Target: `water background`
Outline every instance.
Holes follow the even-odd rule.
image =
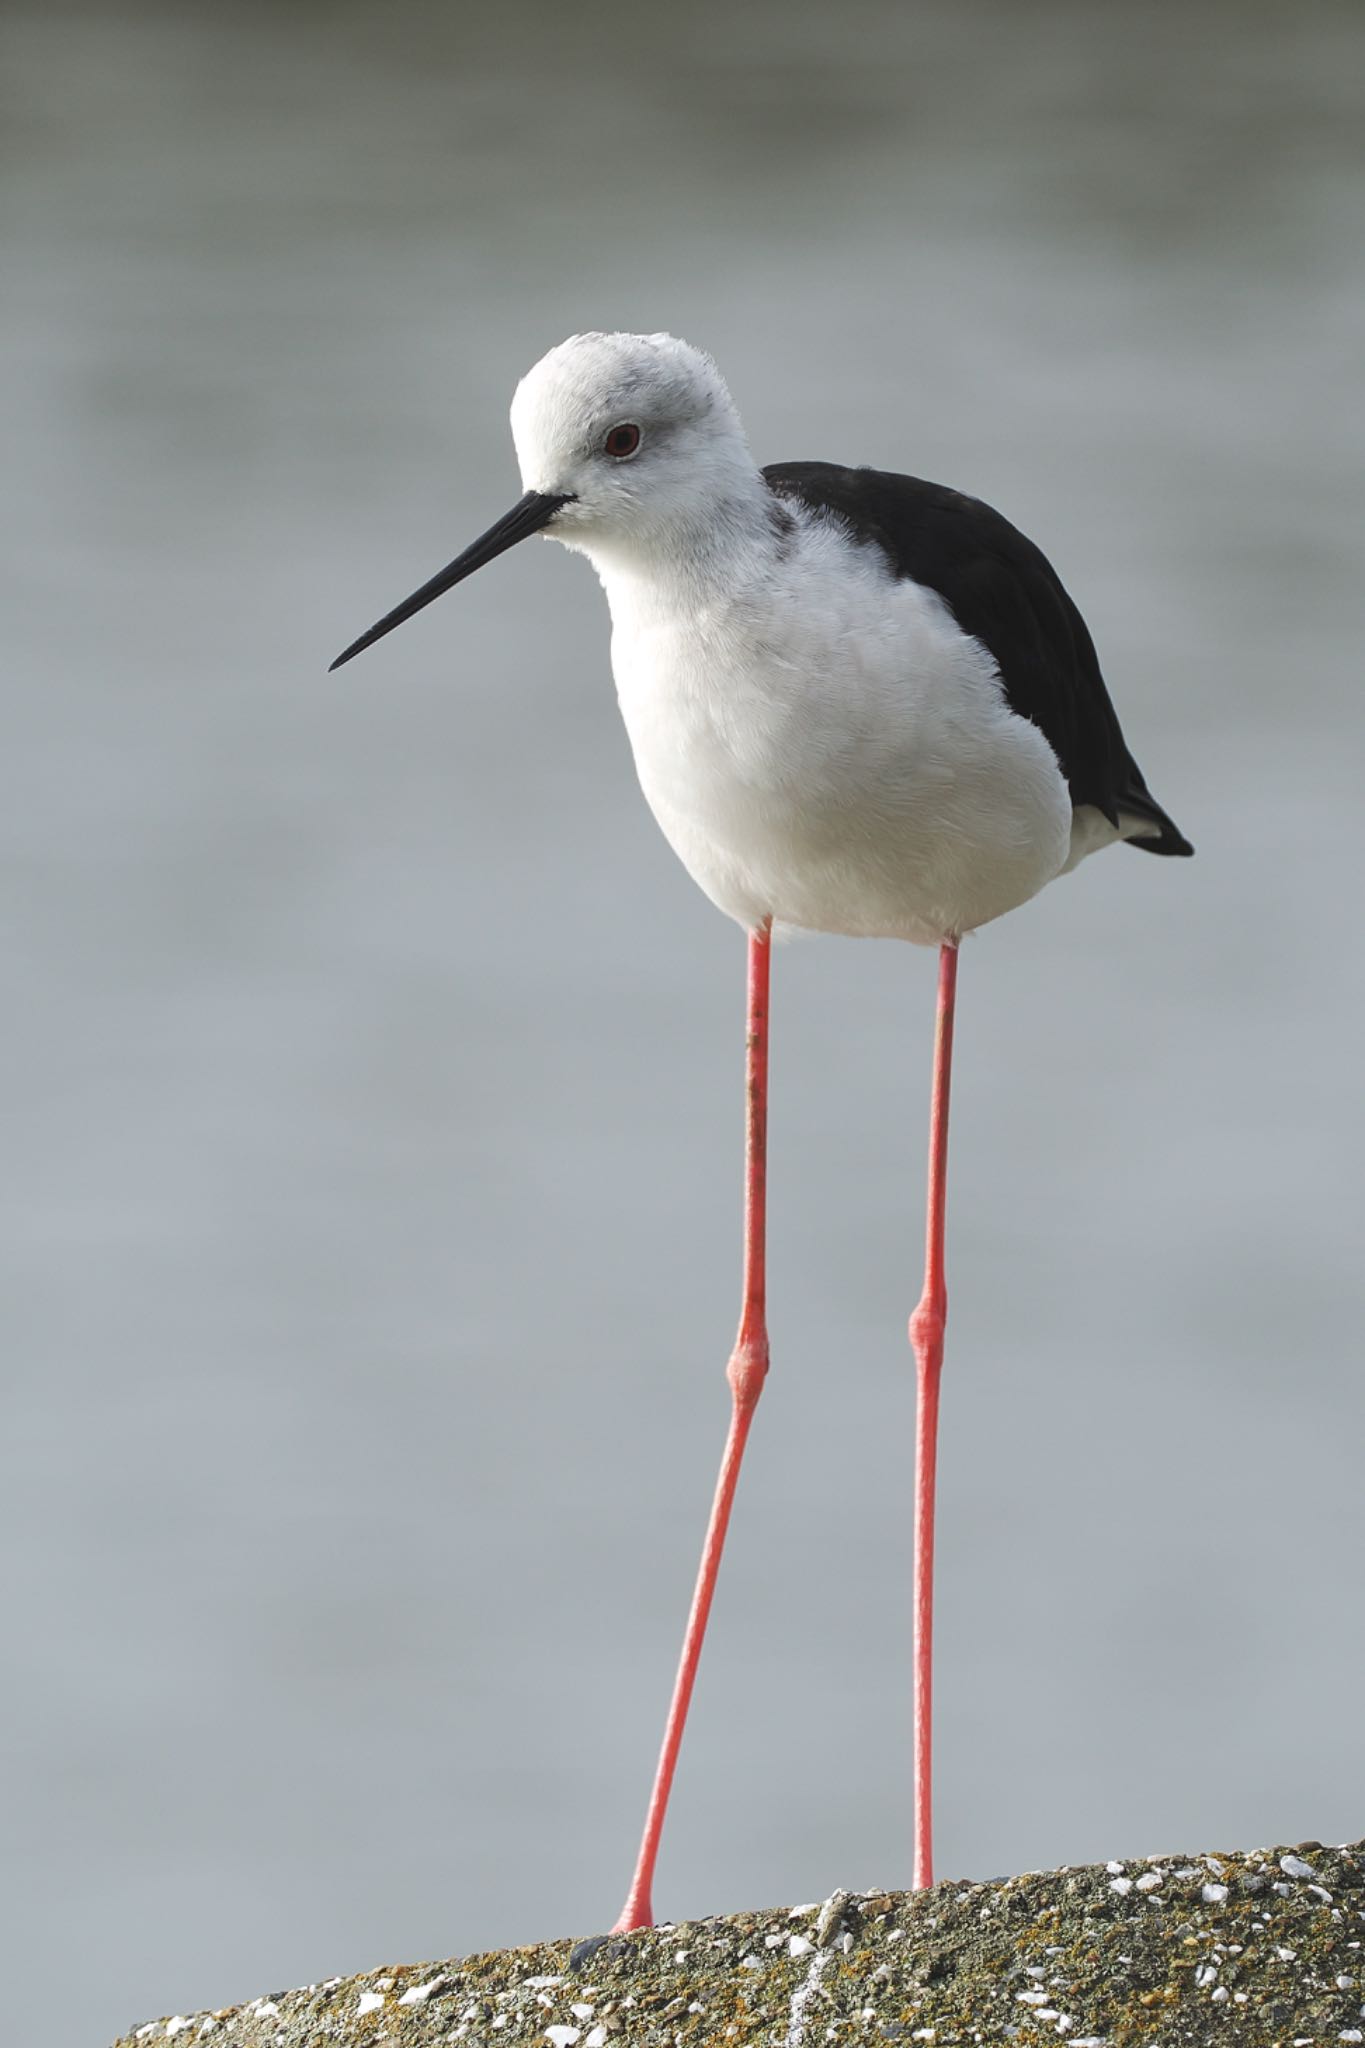
[[[869,460],[957,483],[998,504],[1048,549],[1086,611],[1138,759],[1200,852],[1191,865],[1107,854],[971,945],[962,963],[941,1507],[938,1761],[943,1874],[1362,1831],[1359,1708],[1365,1676],[1360,873],[1365,492],[1365,19],[1353,4],[753,4],[69,6],[4,9],[3,580],[6,1098],[3,1472],[6,2033],[51,2048],[89,2048],[131,2022],[353,1969],[607,1926],[633,1853],[726,1411],[721,1371],[737,1308],[742,941],[678,869],[638,797],[611,693],[602,597],[583,562],[525,547],[333,679],[326,660],[518,495],[505,412],[515,379],[549,344],[586,325],[676,329],[719,356],[761,457]],[[775,1370],[757,1424],[659,1877],[670,1917],[909,1881],[909,1311],[917,1292],[933,958],[894,946],[810,940],[783,948],[775,967],[771,1275]]]

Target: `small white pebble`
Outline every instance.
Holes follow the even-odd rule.
[[[1025,1973],[1032,1978],[1040,1981],[1045,1978],[1046,1971],[1044,1966],[1027,1966]]]
[[[756,1954],[750,1953],[743,1957],[740,1962],[739,1967],[752,1970],[761,1970],[763,1966],[761,1960]]]
[[[1233,2002],[1245,2005],[1248,2001],[1248,1994],[1244,1991],[1240,1991],[1233,1992]]]
[[[1057,2009],[1049,2007],[1038,2007],[1035,2015],[1038,2019],[1054,2021],[1062,2017]]]
[[[785,1938],[781,1933],[776,1934],[769,1934],[764,1937],[764,1947],[770,1950],[774,1950],[782,1945]]]
[[[525,1988],[536,1989],[553,1988],[561,1985],[565,1979],[560,1975],[539,1975],[529,1977],[522,1981]],[[388,1988],[387,1982],[383,1988]]]
[[[443,1980],[438,1977],[425,1983],[411,1987],[400,1996],[398,2003],[402,2005],[416,2005],[425,2003]]]
[[[1343,1991],[1353,1988],[1355,1984],[1355,1979],[1352,1975],[1341,1973],[1336,1976],[1335,1981],[1336,1988]]]
[[[1306,1889],[1315,1894],[1324,1904],[1331,1905],[1333,1897],[1332,1893],[1320,1885],[1312,1882]]]
[[[1300,1879],[1311,1879],[1317,1876],[1315,1868],[1296,1855],[1286,1854],[1279,1859],[1279,1866],[1288,1876]]]
[[[794,1934],[788,1938],[787,1946],[789,1957],[797,1958],[809,1953],[813,1950],[814,1944],[810,1939],[802,1935]]]
[[[604,2048],[608,2037],[606,2027],[600,2024],[593,2027],[585,2039],[584,2048]]]
[[[1277,1946],[1275,1952],[1280,1961],[1291,1962],[1297,1959],[1297,1951],[1291,1947],[1285,1946]]]
[[[1365,2041],[1365,2034],[1360,2029],[1352,2028],[1341,2031],[1337,2038],[1341,2043],[1360,2043]]]
[[[1280,1881],[1273,1883],[1272,1889],[1277,1895],[1287,1898],[1293,1894],[1290,1886]]]
[[[1174,1870],[1173,1875],[1179,1879],[1187,1879],[1199,1874],[1194,1866],[1187,1865]]]
[[[852,1951],[854,1944],[854,1936],[851,1931],[845,1930],[840,1938],[840,1945],[843,1953],[847,1955]]]
[[[552,2044],[552,2048],[575,2048],[581,2037],[581,2029],[565,2024],[555,2024],[545,2029],[545,2038]]]
[[[681,1964],[686,1961],[690,1953],[689,1949],[683,1948],[676,1951],[674,1957],[675,1963]]]
[[[1133,1880],[1124,1876],[1119,1876],[1110,1880],[1109,1889],[1120,1896],[1126,1895],[1133,1887]]]
[[[1140,1891],[1149,1892],[1162,1886],[1164,1879],[1164,1874],[1159,1871],[1146,1873],[1137,1880],[1137,1887]]]
[[[393,1988],[394,1981],[392,1977],[387,1976],[375,1979],[375,1988],[386,1993]],[[259,2009],[266,2010],[266,2001],[262,2001]],[[279,2009],[274,2007],[268,2007],[271,2011]]]
[[[1199,1965],[1194,1972],[1194,1982],[1197,1988],[1205,1988],[1216,1982],[1217,1972],[1212,1964],[1205,1963]]]
[[[361,2016],[382,2009],[385,2003],[385,1998],[383,1993],[376,1991],[365,1991],[360,1994],[357,2007],[357,2013]]]
[[[1105,1865],[1106,1871],[1112,1874],[1122,1874],[1124,1866],[1120,1861],[1110,1859]]]
[[[1216,1876],[1221,1877],[1224,1872],[1224,1866],[1220,1859],[1212,1855],[1205,1855],[1203,1859],[1206,1867],[1213,1871]]]
[[[1046,2005],[1048,1996],[1046,1991],[1038,1989],[1022,1991],[1015,1994],[1016,2001],[1032,2006]]]
[[[1210,1993],[1211,2002],[1224,2003],[1229,2001],[1230,1994],[1228,1988],[1224,1986],[1219,1986]]]
[[[583,2001],[571,2003],[570,2010],[574,2017],[584,2021],[591,2020],[594,2016],[595,2009],[593,2005]]]
[[[1229,1893],[1229,1888],[1226,1884],[1206,1883],[1201,1890],[1201,1900],[1207,1904],[1221,1904],[1227,1900]]]
[[[191,2025],[192,2021],[187,2017],[176,2015],[166,2021],[165,2032],[167,2036],[173,2036]]]
[[[935,2037],[935,2027],[927,2026],[914,2031],[911,2036],[911,2040],[919,2040],[932,2041]],[[872,2017],[870,2010],[866,2017]]]
[[[257,2017],[278,2016],[281,2008],[274,2001],[264,1998],[256,2000],[250,2009]],[[383,1980],[383,1988],[387,1989],[392,1985],[392,1979]]]

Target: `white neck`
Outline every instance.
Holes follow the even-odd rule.
[[[697,608],[720,601],[749,586],[771,560],[780,540],[780,526],[774,516],[775,502],[760,473],[749,466],[726,477],[724,490],[709,492],[704,503],[634,529],[583,535],[570,543],[590,558],[606,591],[614,617],[625,608],[638,618],[642,613]]]

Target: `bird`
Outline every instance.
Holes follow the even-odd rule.
[[[611,666],[640,786],[660,828],[692,878],[747,935],[744,1222],[740,1323],[728,1365],[729,1425],[642,1836],[616,1933],[652,1924],[657,1855],[745,1447],[770,1364],[765,1296],[770,942],[785,930],[895,939],[938,950],[938,980],[930,1102],[924,1278],[908,1328],[916,1368],[912,1678],[913,1886],[933,1883],[932,1733],[933,1577],[939,1398],[947,1308],[945,1269],[947,1138],[960,943],[1111,844],[1181,858],[1194,849],[1152,794],[1123,737],[1086,623],[1044,553],[1001,514],[973,496],[911,476],[814,460],[758,465],[719,367],[708,353],[666,333],[581,332],[552,347],[517,384],[509,417],[524,493],[505,516],[341,653],[336,669],[518,542],[542,534],[587,557],[603,585],[611,618]]]

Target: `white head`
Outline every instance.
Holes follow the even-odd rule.
[[[544,356],[517,386],[510,423],[525,488],[566,500],[547,532],[585,552],[712,525],[734,496],[751,496],[757,474],[730,394],[712,357],[669,334],[589,333],[571,337]]]
[[[699,545],[766,495],[728,390],[711,357],[672,336],[590,333],[571,337],[544,356],[522,380],[513,399],[510,421],[526,494],[514,508],[451,563],[343,652],[334,669],[520,539],[540,531],[598,559]]]

